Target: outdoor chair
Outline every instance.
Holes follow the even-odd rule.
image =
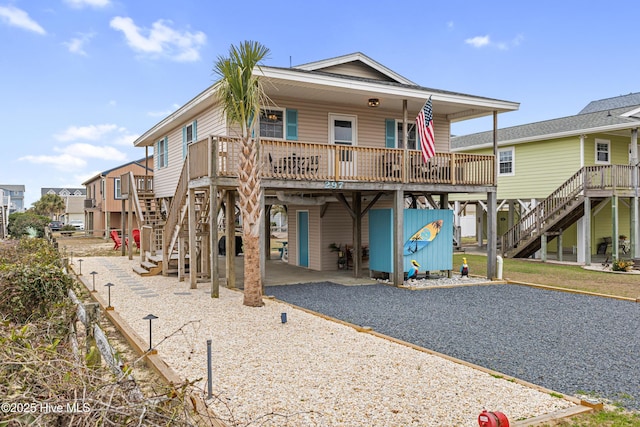
[[[140,230],[138,229],[134,229],[132,230],[132,234],[136,247],[136,248],[139,252],[141,244],[140,243]]]
[[[114,248],[112,249],[116,250],[118,249],[122,246],[122,242],[120,237],[117,231],[116,230],[112,230],[110,233],[110,236],[112,240],[114,243]]]

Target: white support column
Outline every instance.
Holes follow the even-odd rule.
[[[492,279],[496,277],[497,253],[497,192],[489,192],[487,195],[487,271],[487,278]]]
[[[404,207],[404,194],[403,190],[397,190],[394,192],[393,205],[393,257],[393,282],[394,286],[398,286],[402,285],[404,281],[403,258],[403,235],[404,227],[403,223]]]
[[[620,259],[619,248],[619,227],[618,204],[618,196],[614,194],[611,199],[611,204],[612,212],[611,210],[612,222],[612,257],[616,260]]]
[[[585,197],[584,201],[583,230],[583,235],[584,241],[583,245],[584,253],[584,264],[588,266],[591,265],[591,225],[591,200],[589,197]]]
[[[631,250],[630,256],[633,258],[640,256],[640,236],[638,228],[640,224],[639,219],[638,184],[639,186],[638,177],[639,170],[638,167],[638,149],[637,145],[638,129],[634,127],[631,134],[631,153],[630,164],[635,167],[632,172],[632,183],[635,193],[631,200],[630,225],[630,237],[629,235]]]
[[[541,237],[541,248],[540,250],[542,263],[547,261],[547,234],[542,232]]]

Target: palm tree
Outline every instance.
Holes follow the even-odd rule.
[[[264,214],[261,203],[263,190],[261,184],[259,164],[259,139],[252,137],[252,128],[258,120],[261,105],[266,102],[267,98],[258,76],[253,73],[255,67],[259,67],[260,62],[269,54],[269,49],[255,41],[244,41],[238,47],[231,45],[228,57],[218,57],[213,70],[221,79],[217,93],[218,98],[222,105],[229,123],[239,127],[241,135],[242,149],[240,155],[238,181],[239,202],[242,219],[244,263],[244,305],[258,307],[263,305],[260,266],[260,224]]]
[[[64,213],[66,208],[66,204],[63,198],[56,194],[45,194],[37,201],[32,204],[35,212],[40,215],[44,215],[49,216],[53,219],[57,219],[61,213]]]

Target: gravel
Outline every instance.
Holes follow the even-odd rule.
[[[640,304],[622,300],[540,289],[519,285],[493,285],[434,288],[416,291],[379,284],[364,286],[345,286],[325,282],[319,283],[268,287],[266,293],[286,302],[362,326],[368,326],[379,332],[566,394],[580,396],[585,395],[610,401],[630,410],[640,410]]]
[[[106,283],[111,282],[111,303],[117,313],[143,338],[149,335],[149,322],[143,318],[151,312],[158,317],[153,323],[153,345],[162,359],[182,378],[192,380],[201,391],[206,389],[206,339],[212,339],[213,398],[207,401],[228,426],[325,426],[329,427],[446,426],[478,427],[478,414],[484,409],[503,412],[512,420],[528,420],[535,417],[577,410],[576,403],[540,389],[499,377],[461,363],[385,339],[295,308],[277,300],[266,298],[261,309],[242,305],[242,293],[221,287],[218,299],[209,298],[209,284],[198,284],[198,289],[189,289],[189,284],[174,277],[139,277],[131,269],[136,262],[123,257],[88,257],[83,260],[83,271],[97,271],[96,290],[104,301],[108,298]],[[285,291],[314,295],[311,301],[339,297],[342,286],[324,284],[285,288],[269,288],[270,293]],[[382,305],[379,293],[391,294],[400,290],[389,286],[374,285],[349,288],[353,298],[369,300],[370,307]],[[407,295],[419,296],[429,294],[437,289],[425,291],[403,291]],[[90,289],[93,279],[83,275],[82,279]],[[287,312],[287,323],[283,324],[280,317],[283,312]]]

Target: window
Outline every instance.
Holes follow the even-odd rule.
[[[416,149],[416,132],[415,123],[407,122],[407,148],[414,150]],[[403,121],[399,120],[398,119],[396,127],[397,129],[396,134],[397,148],[403,148],[403,139],[402,135],[403,127]]]
[[[280,139],[284,139],[284,110],[268,109],[262,109],[260,113],[260,137]]]
[[[167,138],[165,137],[157,142],[156,146],[156,150],[157,164],[158,168],[162,168],[168,166],[168,149]]]
[[[116,199],[120,199],[122,198],[121,187],[121,179],[119,178],[115,178],[114,181],[114,198]]]
[[[499,176],[512,176],[515,174],[514,161],[514,147],[507,148],[498,150]]]
[[[610,141],[606,140],[599,139],[595,139],[595,164],[610,164]]]
[[[194,120],[193,122],[183,127],[183,133],[182,131],[183,141],[183,159],[186,158],[187,152],[187,146],[197,140],[197,122]]]

